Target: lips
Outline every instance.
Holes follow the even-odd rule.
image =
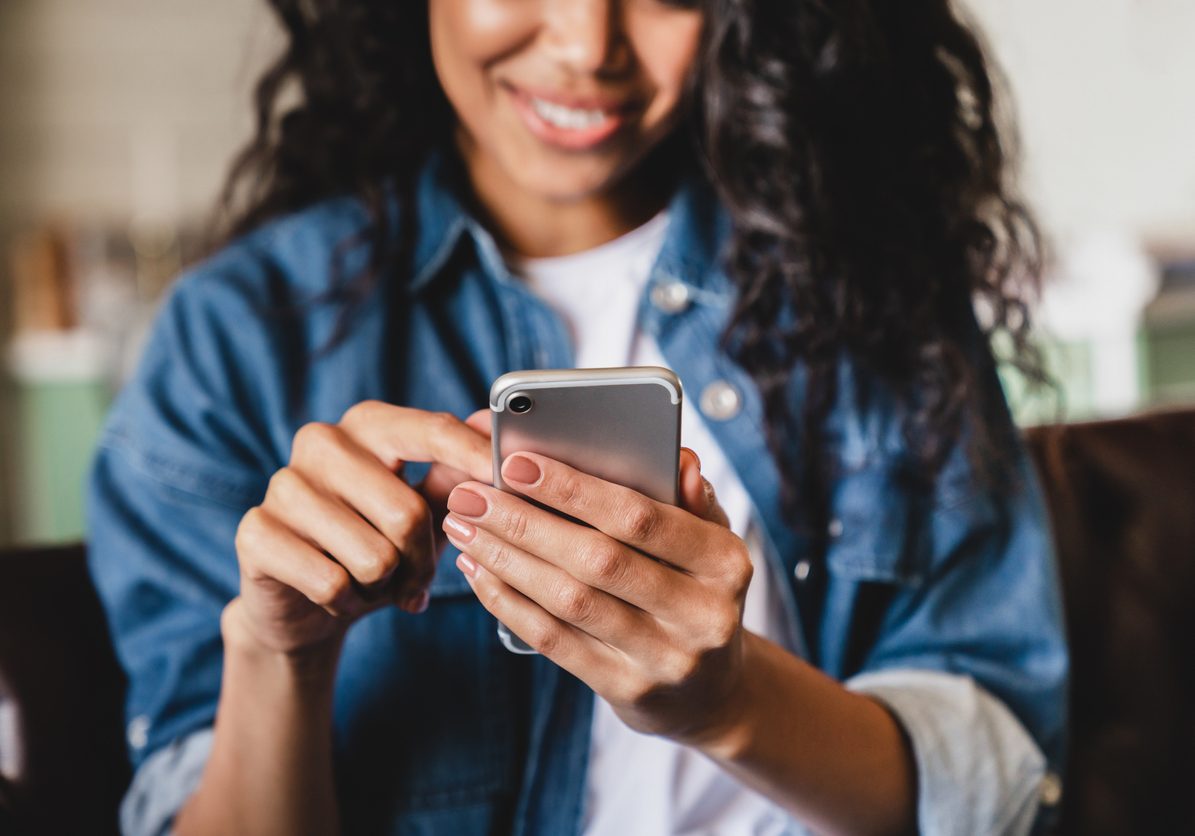
[[[525,89],[508,85],[504,87],[511,96],[513,106],[531,133],[547,144],[566,150],[581,151],[595,149],[611,138],[628,122],[628,118],[634,107],[633,103],[625,99],[618,100],[610,98],[570,96],[550,91]]]

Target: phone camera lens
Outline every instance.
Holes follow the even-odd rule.
[[[531,398],[525,395],[517,395],[512,397],[509,403],[511,411],[517,414],[523,414],[529,411],[532,407],[532,402]]]

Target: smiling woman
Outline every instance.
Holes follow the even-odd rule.
[[[91,562],[129,678],[137,775],[123,809],[127,832],[391,832],[604,834],[1026,831],[1039,821],[1038,785],[1062,756],[1067,665],[1054,565],[1037,486],[1009,421],[986,338],[1003,330],[1023,352],[1035,256],[1033,222],[1008,191],[991,85],[978,43],[945,0],[666,3],[662,0],[273,0],[290,42],[257,88],[258,133],[231,172],[227,244],[174,286],[135,377],[114,408],[91,475]],[[485,404],[490,381],[515,368],[654,365],[672,368],[685,386],[680,502],[675,508],[531,452],[514,452],[501,466],[509,491],[494,490]],[[529,660],[503,651],[494,634],[495,615],[543,655]],[[971,305],[977,296],[992,314],[980,327]]]
[[[651,2],[506,3],[492,0],[451,0],[430,4],[431,47],[437,74],[458,118],[457,141],[478,197],[509,244],[526,256],[552,256],[585,249],[616,236],[625,220],[608,218],[612,197],[622,195],[624,204],[641,208],[629,220],[641,222],[658,210],[667,193],[655,194],[655,206],[642,199],[644,185],[629,174],[672,133],[683,112],[682,103],[701,36],[703,16],[699,10]],[[541,224],[524,221],[530,212],[548,222]],[[561,223],[560,212],[577,220]],[[545,231],[532,237],[524,229]]]

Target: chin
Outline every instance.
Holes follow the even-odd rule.
[[[608,164],[598,165],[568,164],[563,165],[553,162],[532,167],[524,165],[521,169],[515,168],[511,173],[522,190],[529,194],[535,194],[548,201],[566,203],[584,199],[607,190],[612,186],[623,167]]]

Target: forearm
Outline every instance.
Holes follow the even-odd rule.
[[[916,774],[912,754],[898,723],[884,707],[867,697],[853,693],[777,645],[748,632],[745,639],[743,680],[725,724],[698,747],[747,785],[775,801],[818,832],[832,833],[903,833],[916,831]]]
[[[175,823],[176,834],[238,833],[249,834],[336,834],[339,830],[333,778],[331,728],[332,694],[340,642],[336,641],[302,658],[272,652],[255,643],[239,626],[236,601],[226,611],[221,625],[225,643],[224,670],[212,750],[198,789],[180,813]]]

